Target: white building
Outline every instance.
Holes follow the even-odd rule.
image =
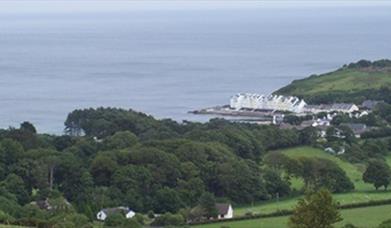
[[[248,109],[257,110],[255,109],[264,110],[269,110],[288,111],[292,112],[299,113],[303,112],[306,104],[303,100],[296,97],[291,96],[271,95],[267,96],[258,94],[240,93],[230,98],[230,108],[237,110],[244,109]]]
[[[331,104],[311,105],[306,105],[304,111],[305,109],[305,112],[315,113],[326,112],[334,112],[351,113],[359,111],[359,107],[357,105],[349,103],[336,103],[335,104]]]
[[[117,213],[121,213],[128,219],[129,219],[135,216],[136,213],[128,208],[129,207],[117,207],[115,208],[106,208],[99,211],[96,216],[98,220],[104,221],[109,215]]]
[[[330,120],[326,119],[328,118],[324,118],[322,119],[319,118],[312,123],[312,127],[325,126],[329,126],[331,125]]]
[[[216,208],[218,212],[218,219],[228,219],[233,218],[233,209],[231,204],[216,203]]]

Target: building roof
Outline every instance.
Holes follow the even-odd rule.
[[[361,105],[361,107],[366,108],[370,110],[372,110],[375,106],[381,102],[382,101],[367,100],[365,100]]]
[[[333,104],[329,104],[311,105],[305,105],[306,109],[315,109],[328,111],[335,110],[349,110],[356,105],[352,103],[335,103]]]
[[[230,204],[222,203],[218,203],[216,204],[216,208],[217,210],[219,215],[223,215],[227,214],[229,210]]]
[[[332,104],[332,109],[335,109],[348,110],[354,106],[354,104],[348,103],[334,103],[336,104]]]
[[[125,207],[118,207],[114,208],[105,208],[100,211],[102,211],[107,215],[117,213],[122,213],[126,214],[130,212],[131,210],[129,208]]]
[[[340,125],[345,126],[346,126],[350,128],[354,131],[366,130],[365,129],[367,128],[366,124],[358,123],[343,123]]]

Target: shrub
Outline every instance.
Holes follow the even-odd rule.
[[[154,226],[168,226],[170,225],[177,226],[185,224],[185,221],[182,215],[178,214],[165,213],[165,214],[158,217],[153,221],[151,225]]]
[[[140,228],[143,226],[134,218],[130,219],[127,219],[122,223],[121,227],[128,228]]]
[[[14,222],[15,220],[14,218],[5,212],[0,210],[0,223],[5,224],[10,224]]]
[[[147,213],[148,217],[148,218],[152,219],[155,218],[155,215],[153,211],[148,211],[148,215]]]
[[[122,225],[122,224],[126,222],[126,218],[120,213],[115,213],[110,215],[105,219],[104,226],[113,227],[118,227]]]
[[[137,214],[131,219],[134,219],[138,223],[143,225],[144,223],[144,219],[143,215],[139,214]]]
[[[387,220],[382,222],[378,227],[379,228],[390,228],[391,226],[391,219],[389,219]]]

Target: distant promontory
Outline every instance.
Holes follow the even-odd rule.
[[[311,75],[310,77],[299,80],[295,80],[290,84],[274,92],[274,94],[296,96],[305,100],[309,103],[316,104],[326,103],[345,102],[361,103],[363,101],[367,99],[378,100],[382,100],[387,102],[391,102],[391,60],[384,59],[375,61],[361,60],[355,63],[351,63],[343,66],[337,70],[332,72],[319,75]]]

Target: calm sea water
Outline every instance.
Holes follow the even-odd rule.
[[[133,9],[129,7],[82,11],[57,11],[34,12],[19,10],[0,10],[0,127],[16,126],[25,119],[35,124],[40,132],[62,133],[63,123],[69,111],[79,108],[106,106],[130,108],[148,113],[158,118],[172,118],[176,120],[204,120],[209,117],[186,114],[189,110],[228,103],[229,97],[238,92],[270,93],[293,80],[335,69],[344,64],[364,58],[368,59],[391,58],[391,6],[295,7],[257,7],[234,8],[228,7],[169,9]]]

